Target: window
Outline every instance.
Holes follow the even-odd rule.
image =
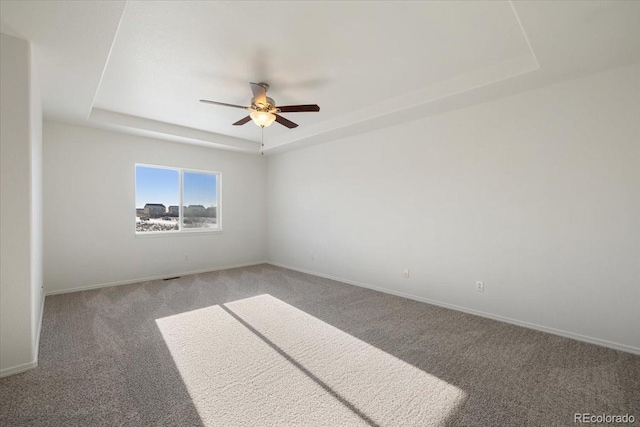
[[[173,233],[203,231],[221,231],[220,216],[220,174],[215,172],[200,171],[136,164],[135,171],[136,233],[140,234],[157,233]]]

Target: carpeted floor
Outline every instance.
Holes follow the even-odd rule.
[[[358,425],[545,426],[574,425],[574,413],[609,414],[632,414],[640,426],[640,357],[267,265],[244,268],[46,297],[38,369],[0,379],[0,426],[45,425],[49,426],[130,425],[257,426],[264,425],[337,426]]]

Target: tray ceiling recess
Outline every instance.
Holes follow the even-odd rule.
[[[298,118],[300,127],[294,130],[278,127],[265,128],[266,151],[275,145],[291,143],[303,137],[351,125],[370,120],[401,110],[414,109],[441,97],[539,68],[510,3],[472,2],[461,4],[445,2],[412,2],[399,5],[389,2],[305,2],[268,4],[237,2],[232,3],[202,2],[179,3],[151,2],[131,2],[126,6],[94,104],[94,109],[186,127],[210,133],[212,138],[223,137],[259,142],[261,132],[255,127],[233,127],[237,114],[231,109],[216,109],[197,103],[199,99],[213,99],[238,104],[246,103],[246,81],[266,81],[271,85],[270,95],[282,104],[300,104],[311,100],[324,107],[318,114]],[[263,41],[248,29],[265,27],[270,29],[268,38]]]
[[[202,104],[199,99],[217,100],[236,105],[247,104],[247,82],[269,82],[269,95],[281,105],[316,104],[323,106],[319,112],[291,117],[300,127],[271,126],[264,130],[265,154],[328,141],[416,119],[579,76],[640,61],[640,2],[293,2],[17,2],[1,2],[1,31],[31,41],[43,96],[44,118],[200,145],[259,153],[260,127],[231,125],[239,119],[237,110]]]

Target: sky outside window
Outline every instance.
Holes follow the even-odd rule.
[[[183,201],[185,206],[194,205],[201,205],[205,207],[217,206],[217,175],[211,174],[192,172],[185,172],[183,174],[183,189],[184,187]]]
[[[136,166],[136,208],[144,208],[145,204],[164,204],[166,207],[179,205],[179,172],[176,170],[141,166]]]
[[[143,166],[136,166],[136,208],[144,208],[145,204],[162,204],[166,207],[179,205],[180,195],[178,170]],[[205,207],[217,206],[217,174],[190,172],[184,171],[183,176],[183,206],[196,205],[201,205]]]

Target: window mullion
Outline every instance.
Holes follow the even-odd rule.
[[[179,172],[179,202],[180,200],[179,209],[179,232],[183,231],[183,200],[184,188],[183,173],[184,173],[182,169],[180,169]]]

